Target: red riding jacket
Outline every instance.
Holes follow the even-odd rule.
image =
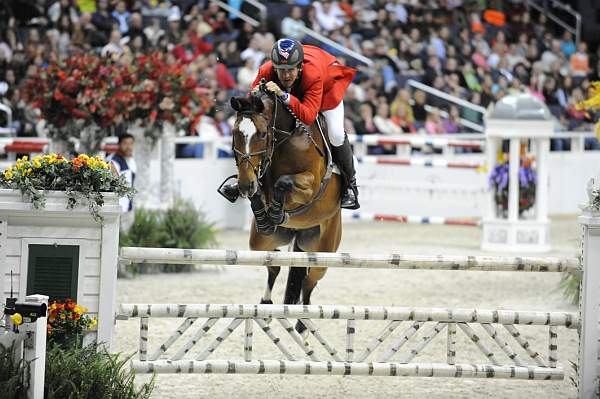
[[[315,120],[319,111],[334,109],[342,100],[347,88],[352,81],[356,72],[353,68],[344,66],[337,61],[335,57],[320,48],[310,45],[303,45],[304,53],[303,69],[301,75],[291,88],[289,106],[302,122],[311,125]],[[252,88],[256,87],[262,78],[275,82],[282,87],[270,60],[261,66],[257,76],[253,83]]]

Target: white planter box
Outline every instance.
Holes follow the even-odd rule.
[[[77,279],[77,297],[73,298],[77,303],[89,308],[90,316],[98,318],[97,341],[111,343],[114,316],[115,296],[118,253],[120,207],[117,195],[109,192],[104,195],[105,203],[99,213],[104,219],[102,223],[96,222],[91,215],[86,204],[77,205],[74,209],[66,209],[68,200],[64,192],[52,191],[45,192],[46,204],[43,209],[36,210],[31,203],[23,200],[20,191],[0,189],[0,298],[2,305],[11,292],[10,272],[13,272],[12,285],[14,294],[20,301],[25,299],[27,291],[27,279],[30,245],[70,245],[79,247],[79,257]]]

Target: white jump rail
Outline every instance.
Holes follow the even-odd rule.
[[[316,266],[326,268],[398,269],[433,270],[503,271],[526,272],[580,272],[580,260],[575,258],[535,257],[461,256],[449,255],[409,255],[405,254],[373,255],[360,255],[345,253],[303,252],[251,251],[196,249],[145,248],[140,247],[122,247],[120,254],[122,261],[137,263],[221,265],[252,266],[266,266],[275,265],[287,267],[307,267]]]

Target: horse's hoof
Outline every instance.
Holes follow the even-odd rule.
[[[260,304],[273,304],[272,300],[269,300],[261,299]]]

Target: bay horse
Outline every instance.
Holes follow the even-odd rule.
[[[297,252],[336,252],[340,244],[342,229],[340,204],[342,184],[340,176],[332,173],[333,166],[325,118],[320,114],[311,126],[304,125],[283,102],[265,90],[263,82],[259,91],[254,91],[250,97],[232,97],[230,101],[232,107],[237,113],[233,130],[233,149],[238,172],[238,184],[240,196],[249,198],[254,216],[250,233],[249,244],[251,250],[274,251],[279,247],[293,243],[293,250]],[[326,269],[316,265],[309,268],[290,268],[284,299],[284,304],[298,304],[302,293],[302,304],[309,305],[311,294],[317,283],[326,274]],[[280,266],[272,265],[268,267],[267,287],[260,303],[272,304],[271,295],[275,281],[280,271]],[[305,332],[305,327],[299,320],[295,328],[300,333]]]

